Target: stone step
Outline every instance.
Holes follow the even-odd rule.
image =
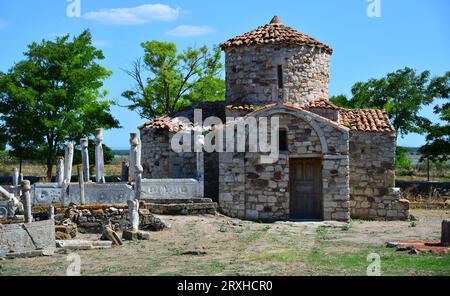
[[[150,212],[154,214],[165,215],[195,215],[208,214],[215,215],[217,208],[217,203],[208,202],[206,203],[187,203],[177,204],[171,203],[173,204],[151,203],[146,203],[146,207],[148,208]]]
[[[160,199],[144,199],[142,200],[146,203],[155,204],[189,204],[208,203],[213,203],[212,199],[208,198],[192,198],[188,199],[180,198],[162,198]]]

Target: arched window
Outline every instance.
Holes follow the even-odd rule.
[[[286,129],[281,128],[279,131],[279,151],[288,151],[288,141],[287,137],[288,137]]]
[[[277,71],[278,73],[278,86],[281,90],[284,86],[283,79],[283,69],[282,65],[278,65]]]

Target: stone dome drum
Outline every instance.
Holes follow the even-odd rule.
[[[282,24],[278,17],[274,17],[269,24],[260,27],[243,35],[237,36],[221,44],[221,48],[225,51],[226,63],[227,103],[233,104],[238,103],[264,104],[277,102],[300,103],[305,103],[323,98],[328,99],[328,93],[330,58],[333,51],[331,47],[291,28]]]

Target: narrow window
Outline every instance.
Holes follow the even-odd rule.
[[[288,130],[282,129],[280,129],[279,132],[279,151],[288,151],[287,131]]]
[[[283,69],[282,65],[278,65],[278,86],[281,90],[283,87]]]

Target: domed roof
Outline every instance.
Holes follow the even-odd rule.
[[[242,35],[237,36],[221,44],[221,48],[224,50],[229,48],[246,46],[265,45],[307,45],[322,48],[332,55],[333,49],[327,45],[318,41],[315,39],[305,34],[299,32],[287,26],[283,25],[279,17],[275,16],[270,23]]]

